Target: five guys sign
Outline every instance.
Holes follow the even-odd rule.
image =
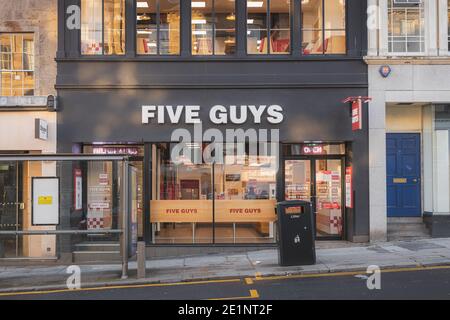
[[[362,124],[363,116],[362,105],[363,103],[367,103],[372,100],[370,97],[365,97],[359,96],[357,97],[349,97],[344,100],[343,99],[343,103],[350,103],[350,111],[352,122],[352,129],[353,131],[362,130]]]

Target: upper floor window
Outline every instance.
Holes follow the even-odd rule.
[[[291,51],[291,0],[263,0],[259,1],[253,0],[247,0],[247,54],[289,54]]]
[[[180,0],[137,0],[137,19],[136,23],[137,27],[136,35],[137,43],[137,53],[144,55],[178,55],[180,52]]]
[[[81,53],[84,55],[123,55],[125,52],[125,0],[81,0]]]
[[[390,53],[419,53],[424,52],[425,47],[424,34],[424,5],[422,0],[389,0],[388,7],[388,49]]]
[[[236,50],[236,7],[235,0],[192,0],[191,3],[192,55],[233,55]]]
[[[307,1],[301,1],[302,5],[301,17],[302,27],[302,51],[304,55],[317,54],[346,54],[346,7],[345,0],[309,0]]]
[[[34,89],[35,85],[34,76],[34,35],[30,33],[18,34],[1,33],[0,38],[0,96],[27,96],[34,95]]]

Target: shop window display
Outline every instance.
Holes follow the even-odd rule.
[[[154,180],[155,191],[153,195],[150,212],[154,232],[153,243],[261,243],[274,242],[275,200],[276,173],[272,165],[275,160],[271,157],[259,157],[250,161],[249,155],[241,157],[239,161],[230,161],[232,155],[226,154],[224,164],[195,164],[188,157],[176,165],[170,160],[171,144],[163,144],[158,146],[155,156],[155,166],[153,170],[157,173]],[[204,146],[193,144],[192,148],[194,154],[201,155]]]

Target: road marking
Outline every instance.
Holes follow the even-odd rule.
[[[91,291],[100,291],[120,289],[131,289],[153,287],[167,287],[171,286],[192,285],[211,284],[224,283],[241,282],[241,279],[221,279],[217,280],[197,281],[186,282],[164,283],[133,285],[111,286],[96,287],[75,289],[72,290],[68,289],[47,290],[37,291],[28,291],[22,292],[4,293],[0,293],[0,297],[5,296],[35,295],[40,295],[58,293],[76,292]]]
[[[245,283],[248,285],[252,285],[254,283],[252,279],[250,278],[245,278]]]
[[[290,275],[276,276],[256,277],[255,280],[257,281],[280,280],[307,278],[331,277],[350,276],[361,275],[361,273],[365,273],[364,269],[359,271],[343,272],[308,274]],[[381,269],[381,273],[407,272],[417,271],[421,271],[438,270],[450,269],[449,265],[445,266],[431,266],[429,267],[423,266],[404,268]]]
[[[235,297],[219,298],[212,298],[207,300],[211,300],[220,301],[227,300],[234,300],[251,299],[257,299],[260,297],[258,291],[256,290],[249,290],[250,295],[248,296]]]

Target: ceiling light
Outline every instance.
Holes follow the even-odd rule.
[[[137,2],[137,8],[149,8],[148,4],[145,0],[145,2]]]
[[[192,24],[206,24],[206,19],[192,19]]]
[[[204,8],[206,7],[206,3],[202,1],[203,2],[195,1],[191,3],[192,8]]]
[[[247,7],[250,8],[261,8],[263,6],[264,2],[262,1],[247,1]]]

